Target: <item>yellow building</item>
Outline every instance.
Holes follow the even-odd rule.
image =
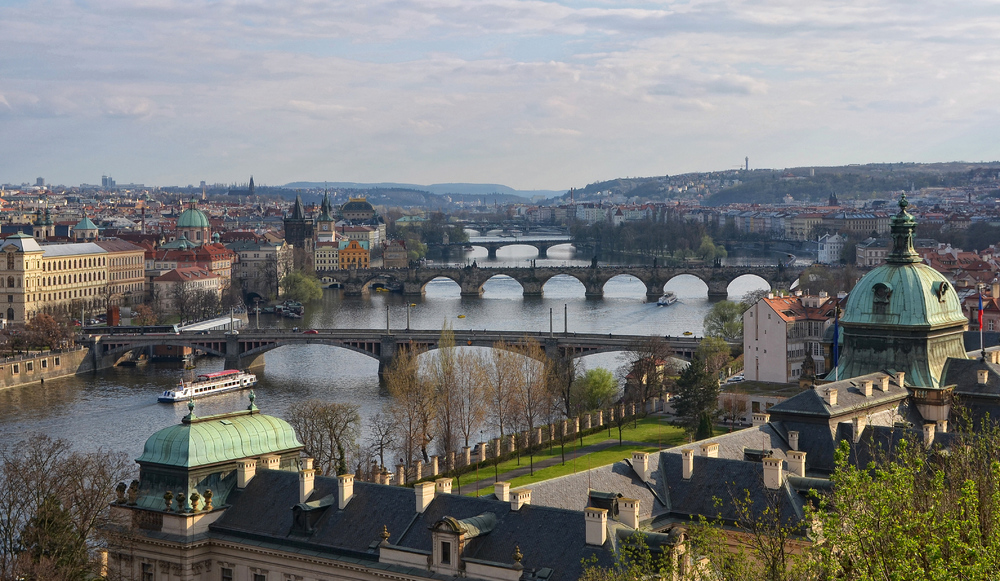
[[[5,294],[7,306],[4,317],[8,322],[24,323],[40,312],[51,313],[59,312],[76,314],[102,309],[106,306],[110,290],[108,276],[107,251],[93,243],[54,244],[42,246],[33,238],[21,232],[7,238],[0,247],[3,257],[0,261],[0,293]]]
[[[350,240],[342,240],[339,244],[339,267],[343,270],[351,268],[368,268],[370,259],[369,245],[366,241]]]

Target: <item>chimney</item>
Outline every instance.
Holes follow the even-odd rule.
[[[416,510],[417,513],[423,513],[434,498],[435,494],[435,484],[432,482],[423,482],[415,484],[414,488],[415,492]]]
[[[237,462],[237,489],[244,489],[252,478],[255,476],[257,461],[252,458],[246,458]]]
[[[401,486],[406,485],[406,473],[404,464],[402,462],[397,465],[396,474],[396,480],[395,484]]]
[[[531,498],[531,489],[520,489],[510,493],[510,500],[511,510],[518,511],[522,506],[530,504]]]
[[[280,456],[276,455],[265,455],[260,457],[261,469],[268,470],[278,470],[280,467]]]
[[[1000,297],[1000,281],[994,280],[991,286],[992,293],[991,298],[995,298]]]
[[[990,361],[995,364],[1000,364],[1000,350],[994,350],[989,352],[990,357]]]
[[[712,442],[710,443],[705,443],[701,444],[701,456],[709,458],[719,458],[719,444],[716,442]]]
[[[639,525],[639,505],[640,501],[638,499],[620,498],[617,501],[619,509],[619,521],[633,529],[638,529]]]
[[[632,452],[632,465],[633,469],[638,475],[643,482],[647,481],[649,477],[649,454],[645,452]]]
[[[789,473],[793,474],[800,477],[805,477],[806,463],[806,452],[793,450],[788,453],[788,463]]]
[[[873,390],[873,380],[863,380],[861,383],[860,390],[863,395],[867,398],[872,396]]]
[[[783,483],[783,459],[773,458],[765,458],[762,460],[764,471],[764,483],[767,488],[772,489],[777,489],[781,487]]]
[[[441,478],[435,480],[435,484],[436,494],[451,494],[453,479],[451,478]]]
[[[945,419],[941,420],[936,420],[936,431],[942,433],[947,433],[948,429],[948,420]]]
[[[799,431],[788,431],[788,437],[789,447],[793,450],[799,450]]]
[[[752,413],[752,425],[755,427],[766,425],[769,421],[769,414],[762,412]]]
[[[989,376],[989,371],[985,369],[977,370],[977,379],[979,384],[987,384]]]
[[[936,424],[932,423],[927,423],[923,425],[923,442],[925,447],[929,448],[933,445],[935,434]]]
[[[865,417],[859,416],[852,419],[853,434],[853,438],[854,444],[858,442],[867,424],[867,418]]]
[[[354,477],[352,474],[345,474],[337,477],[338,479],[338,509],[343,510],[353,497]]]
[[[897,377],[896,375],[897,383],[900,387],[905,387],[905,372],[897,372]]]
[[[500,481],[495,483],[494,488],[497,499],[504,502],[510,502],[509,493],[510,483],[505,481]]]
[[[682,449],[682,478],[686,480],[691,479],[693,472],[693,459],[695,453],[693,449]]]
[[[838,398],[836,389],[826,388],[823,393],[823,399],[829,406],[833,407],[837,405]]]
[[[607,539],[606,529],[607,523],[607,509],[587,507],[585,509],[586,545],[603,546]]]
[[[889,382],[890,378],[886,375],[881,377],[881,391],[886,392],[890,391],[889,390]]]
[[[315,471],[313,468],[313,458],[303,458],[299,473],[299,503],[305,503],[314,490]]]

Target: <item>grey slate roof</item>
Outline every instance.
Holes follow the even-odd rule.
[[[880,371],[818,386],[787,399],[770,408],[768,412],[773,416],[782,416],[788,414],[829,418],[849,414],[856,411],[882,405],[889,405],[906,398],[909,394],[906,388],[898,385],[894,376]],[[873,380],[875,387],[870,397],[864,396],[860,390],[861,380]],[[836,389],[838,396],[837,404],[832,406],[823,399],[823,392],[828,389]],[[890,377],[888,393],[878,389],[882,377]]]
[[[671,518],[684,518],[702,515],[712,519],[720,518],[725,522],[734,522],[742,519],[733,499],[749,499],[753,512],[761,511],[770,506],[776,507],[783,523],[799,523],[803,517],[803,499],[786,478],[780,488],[773,490],[767,489],[763,483],[763,465],[759,463],[719,458],[694,457],[692,476],[686,481],[682,476],[682,455],[671,452],[662,452],[660,463],[664,476]],[[658,519],[661,523],[667,519]],[[723,501],[717,504],[716,499]]]
[[[299,549],[304,548],[334,555],[352,555],[376,559],[372,544],[378,542],[384,525],[390,533],[389,544],[430,552],[431,546],[430,527],[445,516],[461,519],[474,517],[487,512],[493,512],[497,520],[493,530],[469,541],[463,554],[467,558],[511,564],[515,545],[520,546],[526,575],[538,568],[547,567],[554,569],[552,581],[576,581],[582,569],[580,560],[595,555],[601,564],[610,565],[614,560],[608,543],[602,549],[585,545],[585,524],[582,512],[532,505],[523,506],[519,511],[512,511],[509,503],[457,495],[437,495],[422,514],[416,514],[414,489],[361,482],[354,482],[354,495],[344,510],[339,510],[335,501],[325,508],[311,534],[297,534],[293,527],[292,507],[298,503],[298,473],[279,471],[259,471],[244,491],[231,497],[231,505],[224,515],[210,527],[210,534],[241,538],[254,543],[264,541]],[[335,478],[316,477],[314,491],[308,500],[312,502],[337,494],[338,483]]]
[[[639,499],[640,520],[645,520],[663,513],[667,509],[653,491],[661,489],[663,484],[659,469],[659,454],[653,452],[649,457],[649,467],[650,475],[649,484],[642,481],[633,469],[630,461],[624,460],[589,470],[532,484],[532,504],[572,510],[581,511],[588,506],[590,490],[621,494],[624,498]]]

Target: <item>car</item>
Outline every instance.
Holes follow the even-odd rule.
[[[745,377],[742,375],[732,376],[728,381],[730,383],[736,383],[745,381]]]
[[[304,331],[303,330],[302,334],[319,334],[319,332],[317,330],[313,329],[309,329]]]

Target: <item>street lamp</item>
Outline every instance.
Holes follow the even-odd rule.
[[[410,329],[410,307],[414,307],[418,306],[414,303],[409,303],[405,306],[407,307],[406,314],[406,330],[409,331]]]
[[[259,330],[259,319],[260,309],[259,304],[261,300],[261,296],[256,296],[254,299],[255,307],[256,329]]]

